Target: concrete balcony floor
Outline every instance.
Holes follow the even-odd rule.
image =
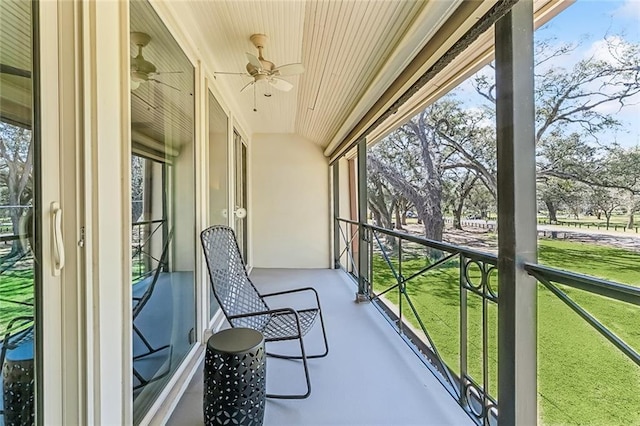
[[[309,360],[312,390],[311,396],[304,400],[266,400],[265,425],[459,425],[472,424],[471,420],[374,307],[369,304],[354,304],[355,286],[343,271],[324,270],[254,269],[251,274],[254,284],[264,293],[299,287],[312,286],[319,292],[328,335],[330,351],[328,357]],[[300,362],[267,358],[267,390],[271,393],[304,392],[304,377]],[[168,425],[201,425],[203,421],[202,409],[203,377],[201,366],[169,420]],[[304,339],[309,354],[321,347],[320,327],[318,323]],[[280,300],[278,306],[289,304],[303,308],[306,300],[303,296],[287,295],[285,300]],[[268,350],[277,351],[290,343],[270,343]]]

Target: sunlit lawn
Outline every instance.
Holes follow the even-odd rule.
[[[4,336],[7,325],[14,318],[20,316],[33,316],[33,307],[28,304],[33,304],[34,297],[33,276],[33,270],[26,265],[22,265],[21,269],[9,269],[0,275],[0,334],[0,341]]]
[[[538,303],[538,340],[539,414],[544,424],[640,424],[640,369],[622,354],[547,289],[539,284]],[[441,355],[455,372],[459,373],[459,347],[460,313],[459,264],[453,260],[433,271],[411,280],[407,285],[407,293]],[[573,242],[553,240],[541,240],[539,257],[541,263],[632,285],[640,285],[640,255],[629,251]],[[614,301],[573,289],[563,288],[571,297],[634,348],[640,348],[640,307]],[[482,298],[469,293],[467,298],[468,310],[467,330],[468,372],[475,381],[482,384]],[[491,394],[497,397],[497,307],[490,302],[487,306],[488,318],[488,386]],[[380,291],[395,283],[394,278],[381,256],[374,257],[374,290]],[[427,265],[423,252],[415,248],[412,254],[403,255],[403,276],[407,277]],[[417,330],[418,325],[405,299],[402,313]],[[388,299],[397,304],[397,289],[387,294]],[[469,276],[474,281],[480,276],[479,270],[471,269]],[[491,283],[497,283],[497,275],[491,274]],[[398,263],[395,257],[392,262],[397,271]]]

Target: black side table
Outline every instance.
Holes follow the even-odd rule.
[[[264,420],[265,398],[265,377],[266,359],[263,335],[258,331],[246,328],[231,328],[215,334],[209,338],[207,345],[204,370],[204,421],[206,425],[224,425],[228,424],[247,425],[262,425]]]
[[[8,426],[23,426],[35,424],[35,407],[34,392],[35,388],[34,365],[34,351],[33,328],[18,334],[19,338],[11,343],[15,346],[7,350],[3,365],[1,365],[3,386],[4,424]],[[2,416],[0,412],[0,425],[2,422]]]

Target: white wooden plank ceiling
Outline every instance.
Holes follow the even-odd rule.
[[[193,141],[194,133],[194,68],[162,22],[148,2],[135,0],[130,2],[130,28],[132,32],[143,32],[151,37],[147,46],[143,47],[142,53],[144,58],[155,65],[159,73],[151,78],[163,82],[149,81],[141,83],[139,87],[132,91],[131,108],[132,134],[135,142],[136,136],[141,134],[163,145],[173,148],[178,148]],[[131,57],[135,57],[139,50],[132,40],[130,47]]]
[[[355,0],[307,1],[298,0],[282,1],[221,1],[167,2],[167,6],[180,25],[195,43],[208,69],[214,72],[243,72],[247,63],[244,52],[257,53],[249,38],[253,33],[264,33],[270,37],[263,56],[277,65],[300,62],[304,64],[306,72],[300,76],[283,77],[295,86],[290,92],[271,91],[270,99],[263,96],[264,90],[258,86],[255,99],[257,112],[253,112],[254,92],[250,89],[240,93],[240,89],[250,81],[251,77],[216,74],[216,86],[239,106],[240,111],[233,112],[242,115],[253,133],[297,133],[325,147],[337,133],[416,19],[429,2],[416,0],[391,1],[387,0],[361,1]]]
[[[0,100],[0,113],[4,120],[25,126],[30,128],[32,119],[31,102],[31,89],[32,81],[30,77],[31,71],[31,4],[27,2],[2,2],[0,14],[0,63],[15,72],[7,71],[0,73],[0,84],[3,96]],[[24,76],[14,74],[25,72]]]

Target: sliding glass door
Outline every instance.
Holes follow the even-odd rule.
[[[57,48],[57,9],[46,3],[1,1],[0,6],[0,359],[2,397],[0,401],[0,425],[63,424],[63,340],[62,299],[65,293],[61,285],[65,275],[65,259],[72,260],[64,248],[64,228],[63,213],[70,204],[63,201],[60,185],[63,174],[60,165],[61,152],[58,86],[60,82],[56,73],[42,75],[40,69],[54,69],[60,66]],[[74,342],[66,350],[73,351]]]
[[[235,230],[237,238],[245,263],[249,264],[248,253],[247,210],[247,147],[245,142],[242,138],[239,133],[234,131],[234,142],[235,174]]]
[[[158,16],[150,3],[143,1],[134,1],[130,3],[131,107],[131,206],[132,274],[131,281],[133,298],[132,327],[132,386],[134,423],[140,423],[196,342],[195,252],[197,241],[196,221],[194,120],[195,114],[195,86],[194,67]]]
[[[228,117],[222,107],[210,91],[208,97],[208,141],[209,153],[208,158],[209,180],[209,217],[207,225],[229,225],[229,169],[228,165],[229,159]],[[219,307],[212,290],[210,289],[210,318],[214,316]]]

